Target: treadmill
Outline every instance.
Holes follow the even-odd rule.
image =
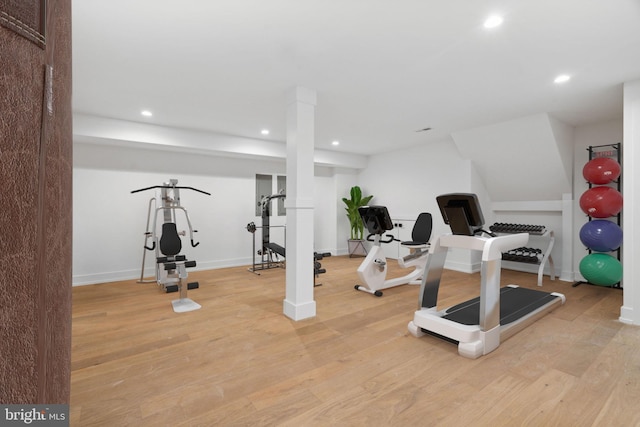
[[[445,223],[450,225],[452,233],[440,236],[432,241],[419,295],[419,308],[414,314],[414,318],[408,325],[409,332],[416,337],[430,334],[458,343],[458,351],[461,356],[475,359],[496,349],[501,342],[523,329],[565,302],[565,295],[558,293],[522,288],[516,285],[509,285],[500,289],[500,274],[502,253],[526,245],[530,236],[526,233],[496,236],[483,230],[484,220],[476,194],[468,193],[453,193],[436,197]],[[438,292],[446,258],[449,248],[467,249],[482,252],[480,296],[470,300],[439,311],[436,309]]]

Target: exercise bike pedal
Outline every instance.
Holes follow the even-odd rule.
[[[178,292],[179,288],[178,285],[168,285],[166,286],[165,287],[165,292],[167,293]]]
[[[191,282],[187,284],[187,288],[188,290],[197,289],[199,288],[199,282]]]

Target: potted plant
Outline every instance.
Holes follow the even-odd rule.
[[[342,200],[346,206],[345,208],[350,225],[350,238],[348,239],[348,243],[350,256],[355,254],[362,255],[366,255],[366,250],[363,244],[364,234],[364,225],[357,209],[362,206],[366,206],[373,197],[372,195],[362,197],[362,192],[360,186],[353,186],[350,190],[350,199],[342,198]]]

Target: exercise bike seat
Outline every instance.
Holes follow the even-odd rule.
[[[419,214],[412,230],[412,241],[402,241],[400,245],[412,248],[421,248],[429,246],[429,239],[431,238],[432,228],[432,214],[424,212]]]

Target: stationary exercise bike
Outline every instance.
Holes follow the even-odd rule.
[[[415,267],[413,271],[402,277],[386,280],[387,268],[387,262],[381,244],[399,240],[388,234],[386,239],[382,240],[382,235],[388,230],[393,229],[393,223],[385,206],[365,206],[358,209],[363,222],[369,233],[367,240],[375,242],[357,271],[358,277],[363,284],[354,285],[356,290],[367,292],[379,297],[383,295],[381,290],[406,284],[420,284],[427,260],[429,244],[432,230],[432,217],[430,213],[421,213],[418,217],[412,231],[412,241],[402,241],[401,245],[410,249],[410,254],[397,260],[401,268]]]

